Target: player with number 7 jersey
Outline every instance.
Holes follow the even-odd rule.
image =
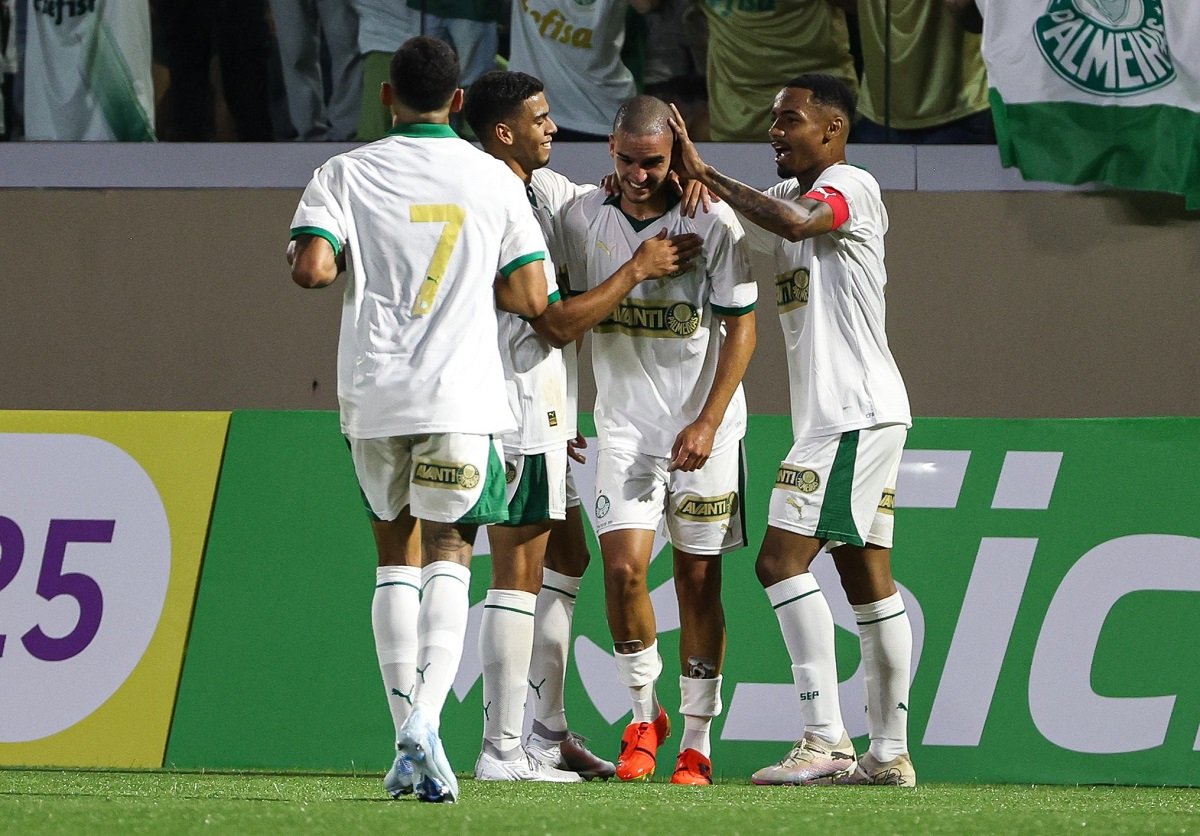
[[[463,105],[457,57],[443,41],[421,36],[406,41],[393,56],[380,101],[392,111],[393,129],[386,138],[332,158],[315,172],[292,219],[291,278],[302,287],[323,287],[346,273],[338,364],[338,389],[342,422],[360,487],[371,512],[379,559],[371,614],[376,652],[396,734],[395,760],[383,783],[393,797],[410,793],[427,802],[454,802],[459,787],[439,737],[440,715],[457,673],[467,624],[471,553],[478,526],[508,520],[500,435],[517,427],[508,399],[499,346],[496,308],[533,319],[544,312],[551,286],[543,267],[546,245],[520,185],[506,166],[456,136],[448,121]]]
[[[448,432],[498,434],[516,429],[507,398],[498,344],[492,285],[497,270],[503,275],[528,262],[544,258],[546,246],[539,227],[530,215],[526,195],[505,166],[458,137],[447,124],[396,125],[386,138],[335,157],[319,168],[306,188],[292,222],[292,236],[315,235],[328,239],[337,254],[344,252],[347,279],[343,303],[338,365],[338,391],[344,433],[361,438]]]

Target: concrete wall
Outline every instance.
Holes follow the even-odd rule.
[[[302,185],[247,188],[27,188],[39,178],[0,153],[0,235],[0,349],[0,409],[135,409],[336,408],[335,362],[340,290],[302,291],[290,282],[283,256],[289,222]],[[1185,213],[1180,199],[1087,191],[922,191],[919,167],[884,192],[888,210],[889,334],[917,415],[1021,417],[1200,415],[1200,327],[1200,213]],[[787,413],[787,378],[769,271],[761,265],[760,346],[745,383],[751,410],[757,413]],[[998,181],[998,166],[983,174],[968,165],[945,182]],[[48,163],[40,177],[58,187],[61,168]],[[579,153],[605,167],[600,149],[578,148]],[[593,390],[586,379],[582,402],[589,409]],[[137,177],[136,165],[117,182]]]

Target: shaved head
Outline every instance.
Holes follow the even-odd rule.
[[[614,120],[613,133],[623,132],[635,136],[646,136],[672,132],[668,122],[672,115],[670,107],[660,99],[647,95],[639,95],[628,100],[619,107]]]

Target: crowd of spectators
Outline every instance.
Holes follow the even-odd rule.
[[[860,113],[851,141],[965,143],[994,141],[974,0],[212,0],[206,4],[188,0],[62,0],[0,0],[0,139],[157,139],[167,141],[368,141],[384,136],[391,123],[377,96],[393,49],[408,37],[425,33],[448,41],[460,55],[464,87],[488,69],[503,65],[541,77],[551,93],[560,140],[603,140],[619,103],[640,89],[678,105],[695,139],[756,142],[766,136],[772,99],[783,82],[804,72],[824,72],[843,78],[859,93]],[[114,63],[96,43],[116,42],[132,40],[122,58],[131,102],[121,103],[100,82]],[[77,119],[45,118],[46,112],[75,111],[86,106],[123,121],[110,137]],[[60,66],[78,61],[78,74],[63,73]],[[145,128],[129,128],[141,113]]]

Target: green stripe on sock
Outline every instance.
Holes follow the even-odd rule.
[[[501,605],[484,603],[484,609],[491,609],[502,610],[516,613],[529,616],[530,617],[534,617],[534,613],[525,611],[515,608]]]
[[[561,594],[573,600],[577,599],[577,595],[568,592],[562,589],[543,583],[542,588]]]
[[[385,582],[376,584],[376,589],[393,586],[406,586],[418,591],[420,591],[420,587],[418,585],[404,581],[396,581],[392,582]]]
[[[814,594],[820,592],[819,588],[801,594],[773,606],[773,609],[778,609],[781,607],[789,604]]]
[[[900,612],[868,621],[860,621],[856,622],[858,626],[864,626],[879,623],[905,614],[906,610],[901,610]]]
[[[422,590],[434,579],[441,577],[452,578],[467,586],[469,586],[468,582],[458,576],[448,573],[439,573],[431,576],[423,581],[421,588]]]

